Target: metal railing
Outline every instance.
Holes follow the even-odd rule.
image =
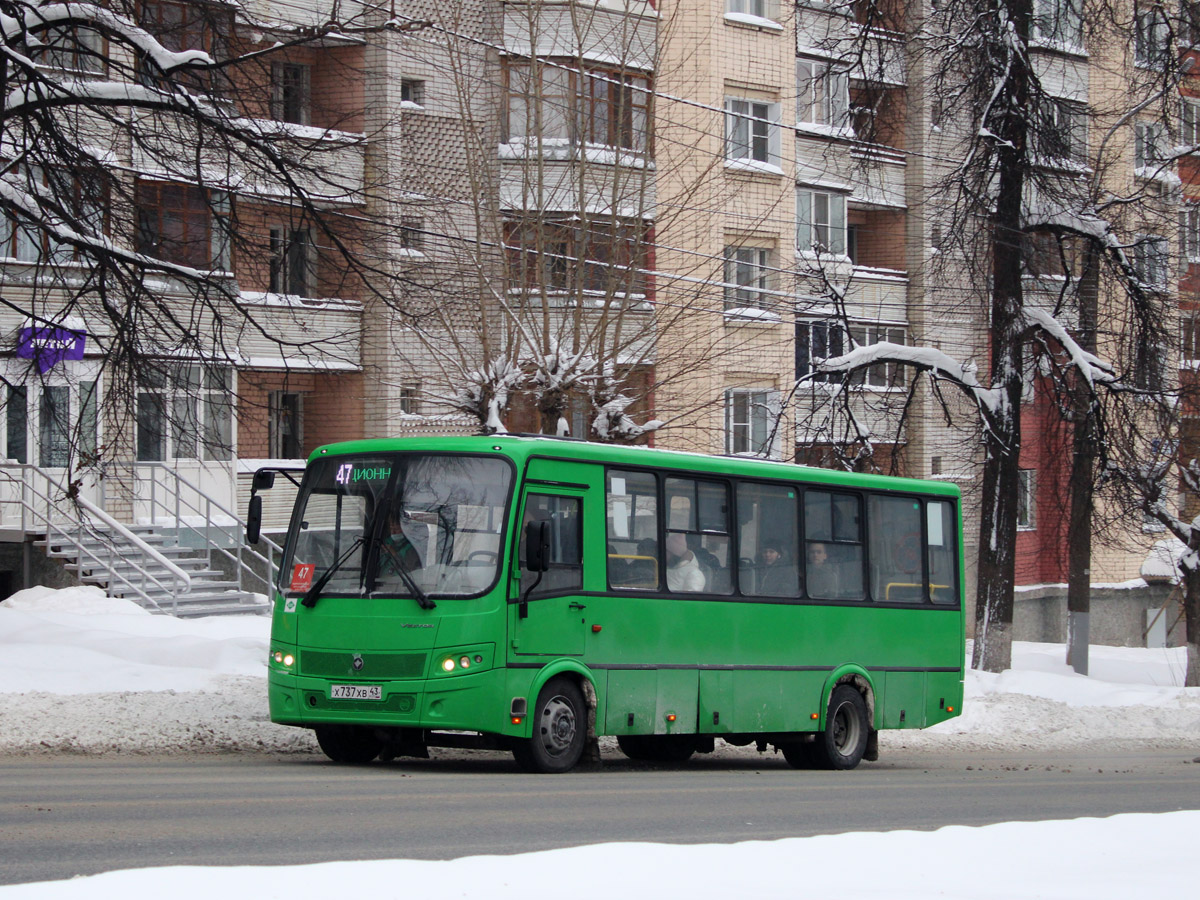
[[[282,547],[265,536],[259,537],[265,553],[246,544],[242,539],[247,524],[237,514],[165,463],[136,463],[132,469],[132,493],[135,504],[144,504],[151,524],[175,529],[178,537],[190,536],[210,561],[216,556],[227,560],[239,592],[244,591],[247,578],[262,588],[261,592],[270,598],[283,552]],[[105,496],[105,485],[101,483],[101,497]]]
[[[48,548],[69,547],[75,556],[81,573],[85,569],[103,569],[108,577],[110,593],[116,585],[119,593],[136,595],[144,605],[165,612],[158,598],[170,596],[176,609],[180,595],[186,595],[191,589],[192,577],[162,553],[96,505],[80,495],[76,486],[63,483],[44,470],[31,464],[9,464],[0,468],[0,477],[8,488],[0,492],[0,520],[10,527],[18,522],[22,533],[43,535]],[[15,504],[19,509],[19,516],[13,518],[7,508]]]

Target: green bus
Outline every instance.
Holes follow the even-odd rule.
[[[635,759],[680,761],[713,749],[715,740],[779,750],[791,766],[848,769],[877,756],[880,728],[923,728],[960,714],[965,659],[960,494],[952,484],[838,472],[748,458],[731,458],[531,436],[500,436],[359,440],[319,448],[308,460],[288,530],[275,600],[269,663],[269,705],[272,722],[314,729],[321,748],[333,761],[352,763],[426,754],[430,746],[509,750],[528,772],[563,772],[599,755],[599,736],[615,736],[621,751]],[[249,532],[257,540],[262,498],[275,473],[262,469],[255,477]]]

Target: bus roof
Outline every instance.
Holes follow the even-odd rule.
[[[958,497],[960,493],[958,486],[951,482],[847,472],[743,456],[716,456],[697,453],[635,446],[599,443],[541,435],[498,434],[479,436],[435,436],[369,439],[336,443],[317,447],[309,457],[309,464],[320,457],[387,452],[500,453],[521,464],[534,457],[594,462],[603,464],[673,469],[717,475],[734,475],[751,478],[787,479],[879,490],[905,491]]]

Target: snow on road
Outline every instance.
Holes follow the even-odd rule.
[[[843,900],[1086,898],[1100,900],[1147,896],[1186,896],[1195,888],[1190,862],[1200,810],[1164,814],[944,828],[934,832],[857,833],[728,845],[605,844],[507,857],[475,857],[439,862],[396,860],[281,867],[166,867],[123,871],[65,881],[0,887],[0,900],[104,900],[156,894],[186,900],[215,897],[302,900],[352,891],[377,897],[433,896],[498,899],[538,897],[536,872],[557,871],[570,878],[572,898],[688,898],[775,897],[836,895]],[[0,602],[0,754],[78,753],[313,752],[316,746],[306,731],[272,725],[267,719],[264,678],[270,621],[257,617],[180,620],[147,614],[130,602],[109,600],[90,587],[53,591],[36,587]],[[880,747],[958,751],[1081,748],[1099,743],[1108,747],[1181,749],[1190,760],[1200,751],[1200,688],[1182,688],[1183,651],[1092,647],[1090,677],[1077,676],[1064,663],[1060,645],[1017,644],[1013,669],[1002,674],[968,673],[965,715],[925,731],[884,732]]]

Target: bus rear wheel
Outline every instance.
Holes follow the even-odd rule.
[[[696,752],[696,741],[694,735],[621,735],[617,737],[618,745],[624,755],[633,760],[680,763],[688,760]]]
[[[337,763],[362,764],[373,761],[382,751],[383,742],[372,729],[360,727],[331,725],[317,727],[315,731],[319,746],[329,759]]]
[[[587,735],[587,709],[581,692],[574,680],[559,675],[547,682],[540,692],[533,714],[531,738],[518,741],[513,747],[513,755],[520,767],[527,772],[551,774],[566,772],[574,768],[582,757]]]
[[[867,747],[870,729],[866,703],[859,691],[849,685],[843,684],[834,688],[830,698],[825,730],[817,734],[813,743],[800,745],[802,755],[808,759],[808,767],[836,770],[847,770],[855,768],[862,759]],[[794,765],[786,753],[785,758]]]

